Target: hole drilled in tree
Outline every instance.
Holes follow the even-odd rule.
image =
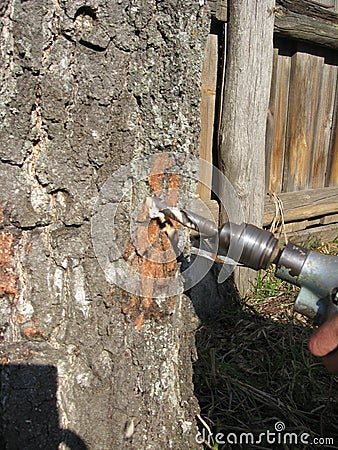
[[[94,20],[98,19],[95,11],[92,7],[88,6],[85,5],[85,6],[80,7],[77,11],[74,18],[74,22],[79,16],[88,16]]]

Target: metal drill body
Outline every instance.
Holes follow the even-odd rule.
[[[228,256],[255,270],[265,269],[273,263],[276,267],[276,276],[301,288],[294,306],[295,310],[320,324],[338,312],[338,257],[321,254],[291,243],[281,248],[277,239],[270,232],[248,224],[237,225],[226,223],[220,228],[219,237],[219,244],[221,249],[231,249],[231,241],[234,249]]]
[[[271,232],[259,228],[253,225],[245,223],[239,225],[228,222],[218,228],[215,223],[191,212],[174,207],[170,207],[164,202],[156,197],[149,197],[148,204],[150,210],[155,211],[154,216],[163,215],[177,221],[208,239],[212,238],[216,247],[216,253],[227,256],[230,261],[235,261],[255,270],[265,269],[273,263],[276,267],[276,276],[301,288],[295,304],[295,310],[321,323],[338,312],[338,256],[321,255],[317,252],[307,250],[294,244],[281,245]]]
[[[239,225],[228,222],[221,226],[219,232],[219,245],[221,250],[229,250],[230,252],[229,257],[236,260],[246,266],[256,270],[265,269],[272,263],[275,261],[279,254],[278,241],[269,231],[263,230],[253,225],[244,223]]]

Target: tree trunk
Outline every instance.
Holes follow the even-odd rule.
[[[259,1],[243,0],[233,0],[228,2],[229,19],[228,24],[228,37],[227,60],[223,98],[220,153],[220,160],[221,170],[227,177],[234,187],[241,201],[246,221],[261,226],[263,217],[265,181],[265,135],[272,69],[273,49],[274,1],[270,0]],[[235,275],[237,285],[242,294],[250,288],[250,281],[254,276],[253,270],[240,268]],[[242,212],[239,212],[237,220],[241,220]]]
[[[199,119],[200,73],[208,22],[203,2],[175,0],[138,2],[131,0],[90,0],[85,4],[78,0],[7,0],[0,5],[2,62],[1,67],[0,144],[1,178],[0,281],[1,427],[0,447],[6,449],[31,449],[68,448],[107,449],[129,448],[134,449],[197,448],[195,417],[198,407],[193,395],[192,366],[196,320],[188,299],[181,295],[150,302],[134,297],[108,282],[96,259],[91,240],[91,213],[101,186],[120,166],[153,153],[174,151],[192,155],[198,147]],[[131,212],[132,198],[127,206]]]

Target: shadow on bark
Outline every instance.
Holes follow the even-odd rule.
[[[60,428],[56,392],[57,394],[57,368],[51,365],[11,364],[0,365],[0,448],[4,450],[16,450],[57,449],[60,443],[65,443],[70,450],[87,450],[87,447],[80,437],[70,430]]]

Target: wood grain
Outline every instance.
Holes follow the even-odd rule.
[[[329,47],[334,49],[338,49],[337,29],[338,15],[333,9],[324,8],[314,2],[299,0],[277,0],[276,3],[279,7],[275,14],[275,32],[281,36],[298,40],[305,41]]]
[[[302,190],[311,187],[312,147],[314,136],[317,110],[319,99],[319,94],[323,61],[321,57],[301,52],[297,52],[291,58],[290,92],[289,97],[289,103],[287,133],[287,144],[283,180],[283,192]]]
[[[338,186],[338,82],[337,80],[335,100],[334,114],[332,128],[330,147],[330,160],[328,165],[327,176],[327,184],[330,186]]]
[[[220,168],[233,185],[241,201],[246,220],[261,226],[264,206],[265,178],[265,148],[266,118],[269,102],[273,53],[273,34],[274,16],[268,12],[274,5],[274,1],[266,0],[255,2],[248,0],[237,0],[228,4],[229,19],[228,24],[228,47],[222,115],[220,155]],[[245,271],[236,273],[236,283],[242,293],[249,288],[249,280],[253,275]],[[224,217],[224,211],[221,211],[221,221]]]
[[[276,47],[274,51],[273,68],[273,72],[268,113],[266,140],[266,191],[279,193],[282,189],[282,184],[286,138],[286,131],[289,91],[289,87],[291,60],[289,56],[279,55],[279,51]]]
[[[321,188],[325,186],[326,173],[329,157],[329,152],[331,133],[333,121],[333,115],[334,103],[337,80],[337,66],[327,64],[323,64],[319,94],[319,100],[316,115],[316,119],[315,130],[313,140],[312,172],[311,187],[314,188]]]
[[[292,242],[303,242],[307,240],[316,238],[321,240],[325,242],[331,242],[337,239],[338,235],[338,224],[332,224],[328,225],[319,226],[315,228],[306,229],[299,231],[289,233],[287,237],[291,237]]]
[[[227,21],[227,0],[208,0],[207,2],[210,8],[211,13],[211,17],[220,21],[225,22]]]
[[[212,154],[215,111],[215,103],[217,76],[218,52],[218,39],[217,35],[209,34],[207,40],[201,78],[202,90],[200,108],[201,125],[200,140],[200,157],[210,163],[208,173],[200,174],[199,178],[204,181],[198,183],[197,192],[203,201],[211,198],[212,174],[212,166],[213,161]],[[204,170],[206,169],[206,165],[204,165]]]
[[[304,190],[306,191],[282,193],[278,195],[283,204],[284,210],[284,218],[285,222],[290,222],[298,220],[303,220],[324,215],[338,213],[338,187],[326,187],[328,188]],[[275,204],[270,196],[266,196],[265,201],[263,224],[266,226],[271,224],[275,215]]]

